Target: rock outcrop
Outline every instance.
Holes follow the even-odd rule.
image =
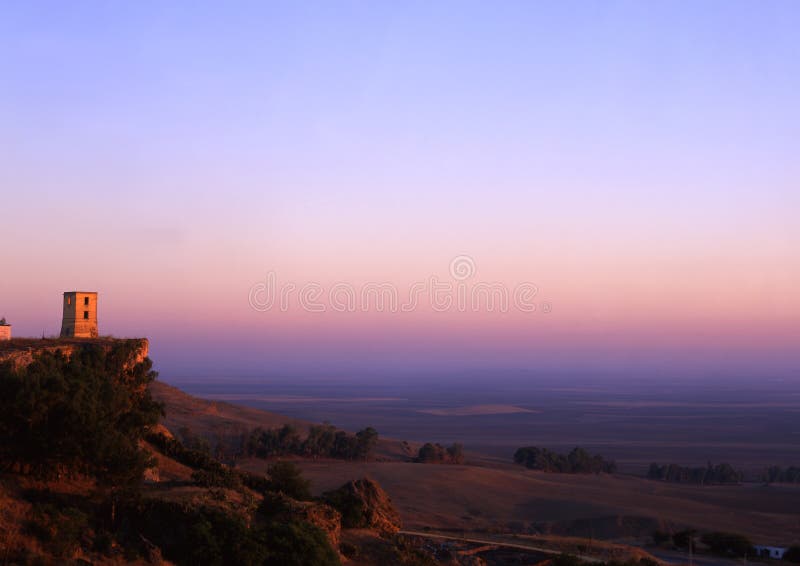
[[[342,515],[342,526],[346,528],[366,528],[375,530],[383,534],[393,534],[400,530],[401,526],[400,516],[388,495],[376,481],[367,478],[351,481],[336,490],[324,494],[322,498]]]
[[[103,338],[89,339],[63,338],[52,339],[48,338],[38,339],[18,338],[3,342],[0,346],[0,363],[9,363],[16,369],[30,365],[37,355],[46,352],[53,353],[59,351],[68,358],[72,356],[83,348],[90,346],[99,346],[107,351],[124,344],[130,346],[130,355],[126,362],[125,367],[130,368],[142,362],[148,355],[149,343],[146,338],[136,339]]]
[[[330,506],[325,504],[306,502],[296,502],[294,510],[298,517],[305,521],[314,525],[325,531],[333,548],[337,549],[340,543],[341,527],[341,517],[340,513]]]

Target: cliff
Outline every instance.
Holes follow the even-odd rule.
[[[147,358],[150,344],[146,338],[124,338],[102,337],[92,339],[66,338],[44,338],[40,339],[18,338],[0,342],[0,364],[9,363],[16,369],[27,366],[41,353],[61,351],[65,356],[70,357],[82,349],[90,347],[100,347],[109,353],[115,346],[129,345],[132,353],[128,365],[133,366]]]

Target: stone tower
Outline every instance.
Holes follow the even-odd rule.
[[[98,336],[97,311],[97,292],[88,292],[75,291],[63,293],[63,316],[60,337],[94,338]]]

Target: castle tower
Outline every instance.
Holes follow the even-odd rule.
[[[62,326],[60,336],[64,337],[93,338],[98,336],[97,311],[97,292],[88,292],[74,291],[64,293]]]

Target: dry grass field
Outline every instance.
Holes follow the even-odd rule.
[[[468,448],[466,465],[429,465],[407,462],[419,442],[411,442],[409,451],[399,440],[383,437],[377,451],[381,461],[361,462],[297,460],[317,493],[332,489],[349,480],[367,476],[377,480],[391,496],[408,528],[478,532],[509,531],[520,533],[542,533],[633,542],[644,542],[655,529],[667,530],[688,527],[736,532],[751,536],[757,543],[785,545],[800,542],[800,486],[777,485],[765,486],[753,481],[739,486],[691,486],[650,481],[626,473],[610,476],[548,474],[526,470],[511,463],[509,458]],[[257,426],[271,427],[294,421],[301,429],[311,422],[226,402],[202,400],[163,384],[155,384],[154,394],[167,404],[166,425],[173,430],[185,425],[211,438],[223,431],[243,430]],[[744,441],[733,439],[727,444],[714,443],[712,439],[686,443],[682,452],[679,441],[659,441],[671,447],[660,454],[657,442],[648,444],[646,452],[667,461],[683,453],[691,462],[693,449],[728,453],[738,462],[760,458],[759,453],[746,450]],[[496,418],[539,418],[537,413],[494,415],[464,413],[458,410],[420,416],[453,427],[461,423],[462,434],[503,434],[492,426],[480,430],[480,424],[497,423]],[[613,455],[626,454],[629,461],[635,459],[643,442],[625,437],[643,434],[631,426],[617,423],[618,439],[606,438]],[[373,407],[357,412],[351,417],[363,419],[362,424],[381,427],[380,414]],[[263,472],[270,462],[251,458],[238,464],[249,471]],[[641,408],[623,407],[631,422],[641,420],[636,410],[654,410],[650,403]],[[616,410],[616,422],[622,423],[619,405],[602,405],[607,415]],[[566,423],[562,434],[576,434],[585,428]],[[431,427],[428,432],[432,441],[442,438],[442,428]],[[686,416],[688,423],[717,418],[706,415]],[[567,404],[550,408],[551,414],[575,409]],[[330,398],[323,390],[317,397],[331,407]],[[652,417],[659,423],[670,423],[661,412]],[[599,414],[594,404],[584,419]],[[276,402],[276,411],[287,407],[286,403]],[[672,404],[659,410],[677,411]],[[391,425],[393,414],[388,414],[385,421]],[[428,419],[416,426],[430,425]],[[675,427],[679,433],[686,424]],[[782,447],[791,451],[791,444]]]
[[[368,476],[379,482],[392,497],[409,529],[502,530],[549,532],[554,534],[611,539],[646,539],[656,528],[665,530],[689,527],[742,533],[766,544],[791,544],[800,540],[800,486],[690,486],[662,483],[624,475],[574,475],[541,473],[503,465],[488,467],[484,465],[431,465],[396,462],[382,463],[378,462],[356,463],[327,461],[323,462],[299,462],[306,476],[311,479],[314,491],[320,493],[353,478]],[[262,471],[267,463],[250,459],[242,466],[251,471]]]

